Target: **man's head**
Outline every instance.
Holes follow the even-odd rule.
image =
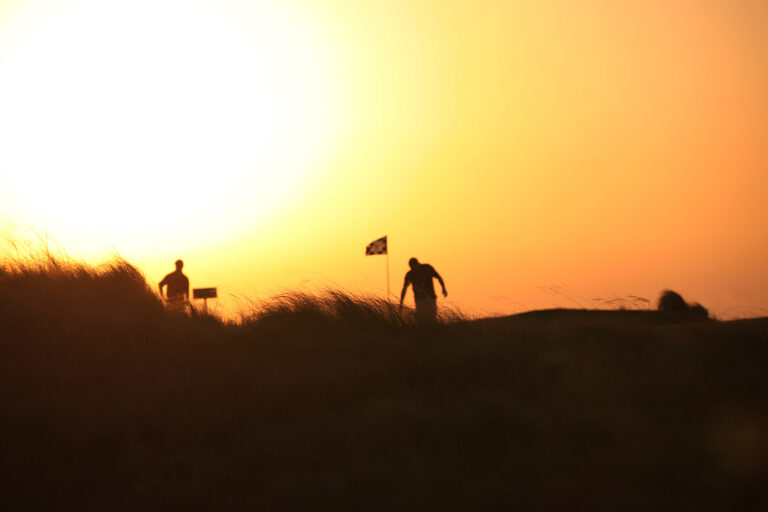
[[[175,265],[177,271],[181,271],[183,267],[183,262],[180,258],[179,260],[176,260]]]
[[[411,269],[415,269],[419,264],[419,262],[416,257],[412,257],[409,261],[409,265]]]

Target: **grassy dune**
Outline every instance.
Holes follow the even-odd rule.
[[[47,259],[39,263],[12,262],[0,267],[0,465],[2,486],[0,510],[748,510],[768,506],[765,490],[768,458],[768,319],[721,322],[650,312],[542,311],[502,318],[467,320],[456,317],[432,326],[415,325],[385,302],[331,293],[321,297],[293,294],[263,305],[237,323],[225,323],[212,316],[168,314],[141,274],[124,261],[94,268]]]

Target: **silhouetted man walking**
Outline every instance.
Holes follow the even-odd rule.
[[[441,283],[443,296],[447,296],[446,288],[442,278],[431,265],[421,263],[415,258],[410,258],[409,263],[411,270],[406,273],[405,279],[400,298],[400,306],[402,306],[407,290],[408,286],[412,285],[413,289],[417,319],[420,321],[435,321],[437,314],[437,298],[433,284],[433,278],[435,278]]]
[[[189,297],[189,279],[182,273],[183,263],[182,259],[175,262],[176,270],[165,276],[163,280],[159,283],[160,295],[166,299],[169,309],[176,310],[183,310],[184,306],[188,301]],[[164,297],[163,290],[163,286],[167,286],[166,295]]]

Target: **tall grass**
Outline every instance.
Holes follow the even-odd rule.
[[[241,325],[250,326],[260,323],[281,324],[299,321],[312,323],[317,322],[374,329],[396,329],[417,326],[418,322],[414,313],[410,308],[404,308],[393,302],[379,297],[355,295],[329,289],[319,294],[312,294],[301,292],[291,292],[278,295],[265,302],[257,304],[248,312],[241,316]],[[441,310],[435,325],[465,321],[469,317],[454,309]]]
[[[235,323],[195,310],[189,315],[170,314],[137,270],[120,259],[98,268],[55,260],[9,263],[0,266],[0,436],[1,510],[560,510],[745,510],[766,505],[763,476],[768,468],[767,413],[768,324],[763,320],[732,322],[684,322],[649,311],[545,311],[504,318],[468,319],[454,314],[434,324],[421,325],[387,301],[327,291],[321,295],[285,294],[255,307]]]

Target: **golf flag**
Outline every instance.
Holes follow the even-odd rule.
[[[374,255],[387,254],[387,235],[372,242],[367,246],[365,251],[365,255]]]

